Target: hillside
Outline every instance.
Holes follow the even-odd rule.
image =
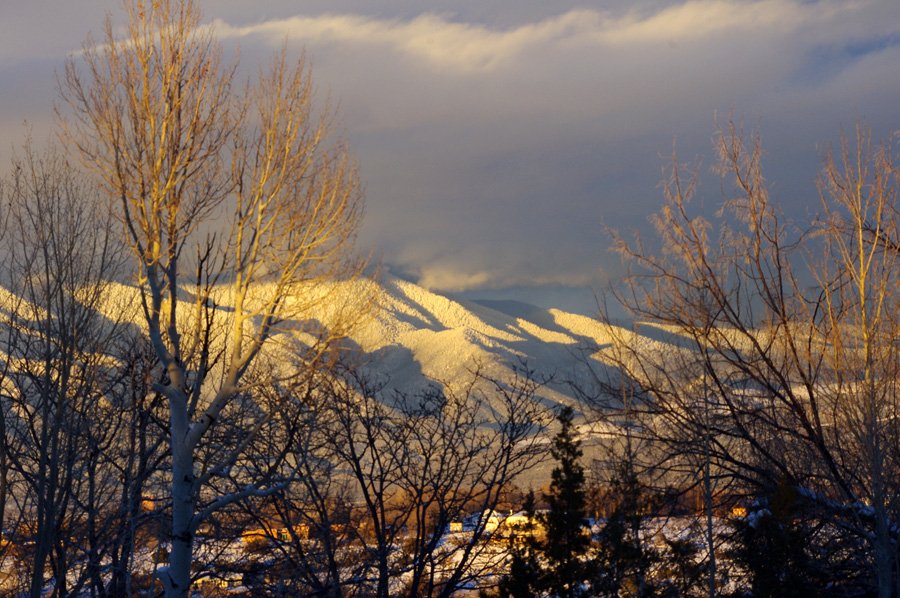
[[[632,336],[633,332],[605,325],[592,318],[513,301],[477,301],[454,300],[398,278],[385,277],[376,283],[366,279],[323,290],[309,289],[309,294],[326,293],[333,295],[336,314],[358,309],[355,303],[360,297],[373,298],[377,307],[351,333],[343,343],[348,356],[369,374],[385,382],[389,393],[396,391],[410,396],[429,385],[440,385],[450,392],[459,391],[471,381],[474,369],[499,382],[511,381],[522,368],[528,368],[534,379],[543,382],[534,395],[544,409],[549,423],[560,405],[572,405],[588,446],[603,433],[602,425],[588,425],[589,406],[581,403],[571,385],[590,391],[597,376],[603,378],[610,373],[598,356],[610,343],[611,335]],[[145,329],[134,286],[111,283],[98,306],[102,316],[97,322],[103,329],[116,324],[110,343],[99,340],[94,346],[115,363],[122,348],[132,345],[135,336]],[[2,300],[7,312],[16,311],[19,324],[32,328],[47,317],[41,310],[5,291]],[[328,327],[335,314],[310,313],[284,325],[285,330],[301,326]],[[215,308],[227,319],[231,310],[227,288],[216,294]],[[655,344],[648,336],[642,336],[633,342]],[[180,299],[191,302],[191,294],[182,290]],[[187,313],[190,304],[184,303],[181,314]],[[275,341],[275,353],[285,344]]]
[[[578,406],[569,385],[571,381],[586,382],[590,377],[589,367],[599,372],[605,367],[594,355],[608,340],[608,333],[603,325],[592,319],[551,309],[547,310],[516,302],[487,302],[455,301],[398,278],[387,278],[381,283],[376,316],[351,336],[352,343],[359,347],[365,367],[390,379],[390,386],[409,393],[432,381],[454,389],[465,382],[472,369],[479,366],[490,375],[501,379],[512,375],[513,368],[525,365],[533,370],[538,378],[552,378],[540,396],[549,407],[559,403]]]

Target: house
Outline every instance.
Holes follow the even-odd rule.
[[[477,529],[482,528],[485,533],[491,533],[497,530],[503,518],[501,514],[493,510],[486,510],[481,513],[475,513],[463,519],[463,527],[464,529],[473,531]]]
[[[471,533],[480,528],[485,534],[490,534],[494,532],[499,528],[504,517],[501,513],[493,510],[486,510],[480,513],[475,513],[464,518],[460,521],[449,522],[448,531],[452,533],[457,533],[466,532]]]
[[[309,526],[305,524],[295,524],[289,527],[284,526],[284,522],[272,520],[270,521],[265,521],[260,528],[245,530],[242,534],[242,539],[244,543],[250,544],[259,541],[275,540],[282,541],[290,541],[294,537],[304,540],[309,538]]]
[[[539,535],[544,533],[544,527],[536,517],[529,517],[525,510],[510,514],[503,520],[503,532],[505,536],[521,537]]]
[[[525,529],[529,526],[537,525],[536,521],[529,517],[525,511],[520,511],[511,514],[505,518],[504,523],[505,526],[510,529]]]
[[[219,588],[228,589],[242,587],[243,585],[243,575],[238,573],[230,573],[223,578],[216,580],[215,584]]]
[[[145,494],[141,496],[140,503],[140,510],[145,513],[154,511],[156,508],[156,500],[154,496],[149,494]]]

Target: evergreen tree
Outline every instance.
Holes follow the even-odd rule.
[[[525,508],[529,521],[537,521],[543,529],[543,539],[538,539],[531,533],[526,534],[524,541],[512,544],[510,571],[499,583],[496,594],[501,598],[531,598],[537,596],[552,596],[560,598],[576,598],[589,595],[587,583],[591,577],[590,564],[585,558],[591,546],[591,538],[587,529],[585,481],[584,471],[578,461],[582,454],[578,441],[574,435],[573,425],[574,411],[569,407],[563,407],[558,415],[561,427],[554,440],[551,454],[558,464],[552,472],[549,493],[543,496],[549,507],[547,512],[535,516],[533,493],[527,497]]]
[[[572,408],[567,406],[560,411],[558,417],[561,427],[555,439],[551,453],[558,465],[552,472],[549,494],[545,496],[549,510],[539,518],[547,533],[542,548],[542,554],[545,560],[544,569],[545,590],[560,598],[574,598],[585,594],[585,581],[590,577],[585,559],[591,544],[590,534],[587,530],[585,480],[584,470],[578,461],[582,455],[579,441],[575,438],[572,421],[574,416]]]
[[[659,562],[659,554],[642,540],[641,533],[647,515],[658,510],[655,497],[639,482],[627,454],[617,476],[613,481],[613,491],[610,497],[615,507],[599,533],[592,557],[594,576],[592,584],[595,596],[629,596],[648,598],[656,595],[657,588],[650,578],[650,572],[653,565]]]
[[[782,477],[774,491],[758,499],[751,508],[747,517],[734,522],[735,532],[733,539],[735,549],[732,557],[747,571],[752,595],[758,598],[786,598],[820,595],[816,586],[830,585],[817,573],[809,552],[815,540],[806,528],[798,493],[787,477]],[[846,580],[832,580],[848,585]]]

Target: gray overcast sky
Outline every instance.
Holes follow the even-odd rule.
[[[710,206],[721,193],[717,177],[708,169],[716,115],[731,110],[751,128],[760,128],[766,153],[764,168],[787,212],[801,215],[816,207],[815,179],[820,149],[837,140],[841,126],[852,129],[857,116],[867,119],[879,139],[900,128],[900,4],[895,0],[731,0],[574,2],[570,0],[393,1],[376,3],[353,0],[268,1],[210,0],[203,3],[206,20],[214,22],[229,54],[240,44],[242,63],[253,67],[287,38],[291,52],[308,51],[318,88],[339,100],[343,121],[360,163],[367,191],[367,214],[360,244],[375,248],[389,268],[438,291],[599,285],[605,272],[615,277],[619,260],[608,252],[601,223],[618,228],[646,228],[647,216],[659,208],[661,171],[676,139],[680,158],[703,157],[702,178]],[[90,30],[100,31],[106,10],[118,11],[116,1],[4,0],[0,5],[0,164],[7,164],[12,145],[21,141],[26,119],[39,139],[51,129],[55,69],[60,69],[67,52],[79,48]]]

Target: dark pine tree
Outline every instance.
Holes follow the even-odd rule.
[[[550,489],[545,498],[549,510],[539,518],[547,533],[541,550],[545,561],[544,572],[546,590],[560,598],[575,598],[586,594],[585,581],[590,578],[585,558],[591,545],[591,538],[587,529],[585,475],[579,460],[582,455],[579,441],[574,437],[573,420],[574,414],[571,407],[562,407],[558,417],[561,427],[555,438],[551,454],[557,463],[552,473]]]
[[[558,415],[561,428],[554,440],[551,454],[558,464],[552,472],[550,489],[544,498],[549,507],[546,512],[535,516],[533,494],[526,499],[526,510],[530,521],[538,520],[545,536],[541,539],[529,534],[520,542],[512,545],[510,571],[499,583],[496,595],[500,598],[532,598],[538,596],[551,596],[561,598],[577,598],[590,595],[587,583],[592,577],[586,557],[591,545],[591,538],[587,529],[585,479],[584,471],[578,461],[582,454],[578,441],[574,435],[573,425],[574,411],[569,407],[563,407]]]
[[[838,579],[829,584],[826,575],[817,574],[809,551],[814,545],[814,537],[806,527],[798,493],[787,477],[782,477],[778,485],[770,495],[761,497],[751,509],[748,517],[734,522],[735,533],[732,539],[735,547],[733,557],[748,573],[752,597],[757,598],[795,598],[822,595],[854,595],[852,585]],[[822,586],[831,586],[828,592],[822,592]],[[846,594],[838,590],[846,586]],[[860,587],[858,595],[865,595]]]

